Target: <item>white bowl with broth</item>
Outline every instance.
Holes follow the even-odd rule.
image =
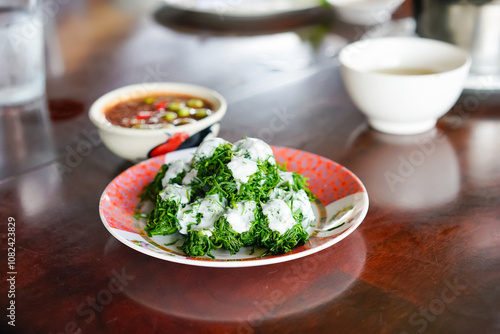
[[[371,127],[382,132],[394,134],[413,134],[425,132],[433,128],[439,118],[449,111],[456,102],[462,92],[470,69],[471,61],[469,54],[463,49],[447,43],[435,40],[413,37],[389,37],[363,40],[350,44],[341,50],[339,58],[341,63],[342,75],[346,89],[358,109],[365,114]]]

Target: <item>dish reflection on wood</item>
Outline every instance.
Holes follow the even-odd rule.
[[[137,196],[145,185],[149,183],[163,163],[179,159],[189,162],[195,149],[188,149],[150,159],[132,167],[121,174],[110,183],[103,193],[100,203],[100,215],[105,226],[112,235],[129,247],[151,256],[166,260],[190,265],[216,267],[240,267],[257,266],[287,261],[313,254],[338,242],[354,231],[364,219],[368,209],[368,196],[364,186],[354,174],[339,164],[317,155],[294,149],[273,146],[274,155],[279,163],[286,163],[287,168],[308,177],[310,189],[318,199],[315,206],[316,224],[310,231],[310,236],[307,243],[286,254],[259,257],[264,251],[256,249],[251,256],[248,249],[241,250],[238,254],[232,256],[224,251],[214,252],[215,259],[204,257],[188,257],[175,247],[182,242],[177,235],[148,237],[144,231],[141,221],[132,217],[137,211],[139,200]],[[143,213],[152,209],[152,203],[139,208]],[[168,247],[164,245],[174,243]]]
[[[318,307],[331,303],[335,300],[350,299],[352,294],[346,292],[356,284],[365,267],[367,252],[365,241],[362,233],[353,233],[347,242],[339,243],[313,256],[273,265],[271,269],[266,266],[247,268],[233,269],[229,275],[220,275],[219,268],[192,267],[169,262],[163,264],[151,257],[144,258],[138,253],[125,252],[120,242],[110,236],[104,250],[104,266],[110,275],[119,267],[140,284],[129,284],[122,289],[123,294],[140,304],[167,316],[161,318],[170,320],[174,317],[185,323],[189,321],[232,322],[246,320],[248,315],[255,314],[256,305],[266,305],[266,312],[260,315],[257,321],[262,321],[271,314],[276,318],[292,316],[305,320],[315,315]],[[146,247],[155,248],[143,240],[138,240]],[[242,333],[251,333],[250,329]],[[213,279],[215,274],[219,279]],[[215,307],[205,307],[209,304]]]

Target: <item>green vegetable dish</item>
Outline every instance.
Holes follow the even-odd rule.
[[[244,138],[232,144],[220,138],[215,138],[203,142],[195,152],[192,161],[187,164],[180,160],[163,165],[152,182],[145,187],[140,195],[142,202],[149,200],[156,204],[154,209],[145,217],[147,221],[145,229],[149,236],[179,233],[186,238],[179,248],[189,256],[212,256],[211,251],[222,248],[227,250],[233,255],[246,246],[263,248],[267,251],[262,255],[287,253],[296,247],[305,243],[308,237],[307,230],[316,219],[311,202],[315,198],[307,187],[306,178],[294,172],[287,172],[276,163],[271,147],[259,139],[251,138]]]

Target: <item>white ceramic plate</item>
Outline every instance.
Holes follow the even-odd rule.
[[[245,267],[265,265],[288,261],[309,255],[331,246],[348,236],[360,225],[368,210],[368,195],[362,182],[351,172],[335,162],[311,153],[284,147],[272,147],[278,163],[286,162],[287,168],[308,177],[310,190],[316,195],[315,212],[317,218],[315,227],[310,230],[310,236],[305,245],[297,247],[291,252],[282,255],[260,256],[265,250],[257,249],[250,255],[250,248],[242,248],[239,253],[232,255],[222,250],[213,251],[214,259],[208,257],[189,257],[177,248],[182,242],[182,236],[178,235],[149,237],[144,231],[144,222],[133,217],[134,213],[149,209],[145,207],[138,207],[139,201],[138,195],[143,187],[152,180],[163,163],[179,159],[189,162],[195,149],[178,151],[144,161],[130,168],[115,178],[106,188],[101,197],[99,209],[103,223],[110,233],[124,244],[147,255],[169,261],[190,265],[210,267]],[[180,238],[176,244],[165,246],[176,239]]]

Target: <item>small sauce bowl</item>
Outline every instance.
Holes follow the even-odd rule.
[[[132,162],[138,162],[154,156],[185,148],[197,146],[206,138],[218,136],[220,122],[227,110],[227,104],[223,96],[217,92],[205,87],[190,84],[165,82],[166,83],[146,83],[127,86],[114,90],[102,96],[93,103],[89,111],[89,118],[98,129],[100,137],[107,148],[117,155]],[[106,119],[105,112],[111,107],[120,102],[157,95],[187,95],[208,101],[213,107],[213,113],[205,118],[186,124],[155,129],[149,129],[127,128],[112,124]]]

